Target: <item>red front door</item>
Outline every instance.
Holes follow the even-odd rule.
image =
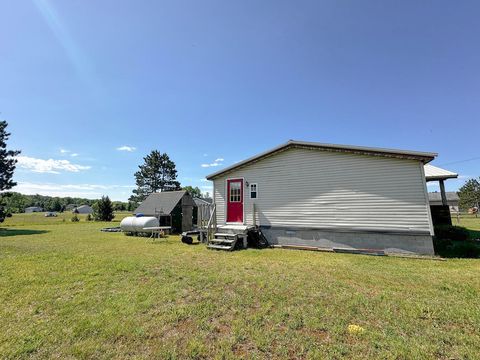
[[[238,223],[243,223],[243,179],[231,179],[227,181],[227,222]]]

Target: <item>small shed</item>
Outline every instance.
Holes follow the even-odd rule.
[[[41,212],[44,210],[40,207],[36,206],[31,206],[33,207],[29,207],[25,208],[25,213],[32,213],[37,212]]]
[[[193,198],[195,205],[194,209],[193,210],[193,223],[199,225],[198,223],[199,217],[199,211],[206,210],[201,214],[201,218],[202,220],[202,216],[208,216],[207,219],[203,219],[208,221],[208,217],[210,216],[210,212],[212,203],[212,199],[206,198],[200,198],[197,197]]]
[[[80,214],[91,214],[93,213],[93,209],[91,206],[87,205],[82,205],[73,209],[72,212]]]
[[[193,224],[193,208],[195,207],[195,203],[191,195],[185,190],[179,191],[169,191],[154,193],[150,194],[139,206],[134,212],[135,215],[141,214],[148,216],[154,216],[159,218],[160,226],[171,226],[174,233],[178,233],[192,230]]]
[[[453,213],[457,214],[459,211],[459,197],[457,193],[455,192],[445,192],[447,203],[450,209],[450,212]],[[441,193],[439,192],[431,192],[427,195],[429,196],[429,200],[430,206],[438,206],[442,205],[442,200]]]
[[[195,206],[208,205],[212,204],[212,199],[195,198],[193,198],[194,202],[195,202]]]

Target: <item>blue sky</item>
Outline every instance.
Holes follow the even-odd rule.
[[[22,159],[15,176],[19,192],[57,195],[74,195],[95,198],[106,193],[116,200],[127,200],[134,184],[133,174],[145,155],[153,149],[168,153],[176,163],[182,185],[193,185],[209,192],[210,184],[203,180],[207,174],[291,139],[432,151],[440,153],[433,163],[459,173],[461,179],[447,181],[447,189],[456,189],[469,177],[480,176],[479,144],[480,116],[480,26],[478,1],[222,1],[118,1],[114,0],[80,1],[30,0],[16,1],[0,0],[0,117],[10,123],[11,147],[22,149]]]

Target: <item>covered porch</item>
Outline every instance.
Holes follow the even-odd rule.
[[[440,190],[441,200],[442,205],[430,205],[431,212],[433,224],[436,225],[447,224],[451,225],[451,216],[445,188],[445,181],[448,179],[453,179],[458,178],[458,174],[445,169],[440,168],[429,164],[424,165],[425,177],[426,182],[438,181]]]

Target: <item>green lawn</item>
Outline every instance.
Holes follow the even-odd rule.
[[[146,242],[144,238],[128,237],[120,233],[101,233],[99,228],[117,225],[82,221],[78,223],[55,221],[49,224],[29,225],[15,217],[7,221],[0,233],[0,358],[247,358],[344,358],[439,359],[480,358],[480,260],[423,260],[273,249],[236,251],[231,253],[210,251],[201,245],[184,246],[175,235],[156,243]],[[346,327],[352,324],[364,327],[363,334],[349,334]]]
[[[71,212],[67,212],[60,213],[62,212],[57,213],[57,217],[45,217],[45,212],[33,213],[28,213],[14,214],[11,218],[7,218],[3,224],[0,224],[0,226],[11,226],[16,225],[20,226],[41,225],[47,225],[63,223],[72,223],[71,218],[75,215]],[[115,213],[115,217],[114,222],[121,221],[124,217],[132,215],[131,213],[125,212],[119,212]],[[77,214],[77,217],[82,221],[86,221],[87,215],[83,214]]]
[[[476,217],[473,215],[466,214],[462,214],[458,219],[456,216],[452,216],[452,224],[458,226],[466,227],[469,231],[471,239],[472,238],[480,238],[480,217]]]

